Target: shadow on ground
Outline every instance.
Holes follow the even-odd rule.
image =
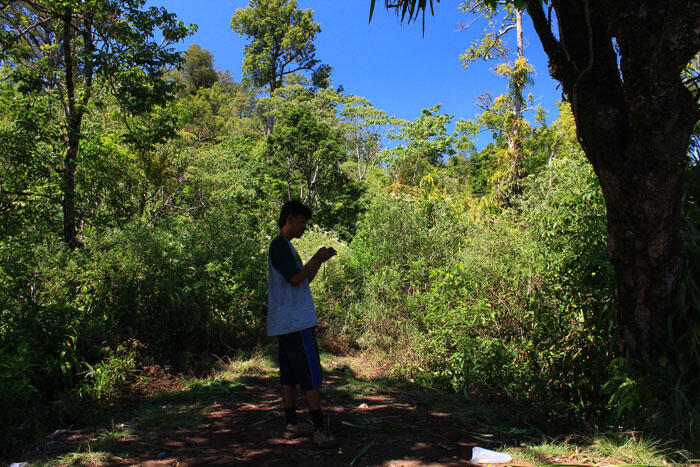
[[[340,441],[339,447],[319,449],[307,438],[288,439],[283,436],[283,417],[279,414],[281,404],[276,376],[270,375],[242,378],[235,382],[211,381],[199,383],[186,391],[164,394],[149,400],[106,427],[58,433],[42,453],[37,465],[137,465],[148,466],[233,465],[303,465],[307,466],[360,465],[404,466],[425,465],[470,465],[471,448],[476,445],[497,450],[503,443],[511,444],[523,436],[524,431],[506,426],[493,426],[494,409],[468,405],[462,397],[383,379],[361,380],[348,368],[338,368],[326,375],[323,393],[327,422]],[[300,417],[305,417],[305,403],[299,398]]]

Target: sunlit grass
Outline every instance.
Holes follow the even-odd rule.
[[[566,443],[559,443],[546,441],[541,443],[533,445],[527,445],[517,448],[510,448],[505,450],[516,459],[530,463],[534,465],[546,465],[556,463],[569,463],[574,464],[578,461],[576,458],[580,451],[580,448]]]
[[[90,451],[86,452],[79,452],[68,454],[52,460],[44,462],[33,463],[32,465],[36,467],[54,467],[96,465],[107,465],[111,461],[118,460],[111,454],[106,452],[96,451]]]
[[[658,442],[627,436],[623,438],[600,437],[595,439],[590,446],[591,457],[596,458],[614,459],[620,461],[620,463],[629,463],[655,465],[664,465],[668,463],[666,459],[669,453],[669,450],[660,446]]]
[[[229,381],[235,381],[242,377],[248,377],[271,376],[276,374],[277,365],[273,355],[273,351],[270,347],[262,348],[257,346],[254,350],[242,353],[221,363],[221,367],[216,373],[214,378]]]
[[[571,444],[566,442],[546,441],[534,444],[525,444],[520,447],[507,449],[514,459],[536,465],[603,465],[607,466],[618,465],[653,466],[682,465],[683,453],[673,452],[664,448],[654,441],[640,439],[630,436],[618,437],[598,436],[589,441],[578,444]]]

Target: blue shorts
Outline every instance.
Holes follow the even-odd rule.
[[[304,391],[311,390],[317,390],[321,388],[322,373],[315,332],[312,327],[304,330],[278,336],[279,344],[279,356],[280,380],[282,385],[294,386],[299,384]]]

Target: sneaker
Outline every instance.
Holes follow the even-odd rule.
[[[338,440],[328,430],[322,429],[318,429],[313,432],[313,440],[316,445],[322,448],[326,448],[335,446],[338,444]]]
[[[311,435],[314,431],[315,427],[312,423],[304,421],[300,421],[295,425],[287,424],[285,430],[285,437],[288,438],[298,437]]]

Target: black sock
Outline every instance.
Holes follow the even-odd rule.
[[[310,411],[310,415],[313,423],[315,427],[315,429],[322,429],[323,427],[323,423],[322,412],[319,408],[319,410],[316,410]]]
[[[296,411],[296,407],[286,407],[284,408],[285,412],[285,420],[287,424],[292,425],[296,425],[297,423]]]

